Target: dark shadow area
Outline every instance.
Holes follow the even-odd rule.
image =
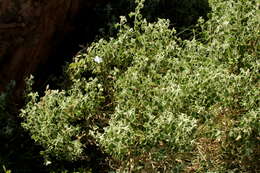
[[[54,162],[49,166],[47,166],[48,170],[55,172],[60,172],[65,170],[69,172],[76,172],[80,170],[80,169],[85,171],[84,172],[88,171],[86,170],[90,170],[94,173],[100,173],[109,172],[109,165],[107,161],[107,158],[108,156],[101,152],[99,148],[97,146],[91,145],[93,146],[87,146],[88,150],[83,153],[89,156],[89,158],[75,161],[69,161],[59,160],[55,160],[55,158],[51,158]]]
[[[0,172],[3,172],[3,165],[8,170],[10,170],[15,173],[31,173],[36,172],[43,173],[48,172],[46,168],[43,164],[43,159],[39,152],[44,148],[38,145],[32,140],[30,135],[21,127],[21,119],[17,117],[18,111],[17,106],[12,101],[11,97],[14,84],[11,83],[7,88],[5,94],[0,94]]]

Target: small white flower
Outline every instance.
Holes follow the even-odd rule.
[[[96,62],[99,63],[103,62],[103,59],[101,57],[97,56],[94,58],[95,63]]]

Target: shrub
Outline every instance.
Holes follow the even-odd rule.
[[[46,162],[50,162],[47,156],[53,156],[62,159],[74,160],[80,157],[82,150],[82,143],[80,142],[80,138],[88,136],[88,131],[93,125],[91,122],[94,115],[96,115],[99,109],[99,104],[103,101],[101,94],[102,88],[96,85],[97,81],[93,79],[92,81],[84,82],[84,85],[74,83],[74,87],[66,91],[64,90],[60,91],[56,90],[46,90],[45,96],[39,99],[37,93],[31,92],[28,96],[30,99],[25,108],[21,110],[21,117],[25,118],[25,122],[22,124],[24,128],[30,130],[33,139],[47,150],[41,153],[47,158]],[[31,78],[28,82],[32,80]]]
[[[111,154],[111,166],[119,172],[138,172],[142,171],[151,172],[161,171],[168,172],[191,172],[195,170],[198,172],[255,171],[259,170],[259,136],[260,132],[259,111],[259,29],[258,15],[259,4],[256,0],[248,1],[241,1],[233,0],[229,1],[215,0],[210,1],[212,10],[206,23],[201,18],[197,26],[201,31],[200,35],[196,35],[190,40],[183,40],[177,37],[175,29],[170,29],[168,20],[160,19],[156,22],[150,23],[143,19],[140,11],[143,6],[143,0],[138,2],[136,9],[130,16],[134,21],[133,27],[127,25],[126,17],[121,17],[121,21],[117,26],[119,30],[116,38],[101,39],[79,53],[68,67],[67,72],[71,82],[70,89],[60,91],[47,89],[45,95],[39,99],[36,92],[28,95],[31,99],[22,111],[21,115],[25,120],[23,126],[30,131],[33,139],[45,147],[44,154],[72,160],[84,157],[83,148],[90,143],[95,143],[106,153]]]

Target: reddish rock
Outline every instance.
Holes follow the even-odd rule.
[[[16,80],[16,95],[20,95],[24,87],[24,78],[28,75],[36,71],[36,70],[40,65],[45,63],[55,47],[60,41],[64,35],[72,30],[74,26],[72,26],[70,21],[77,15],[82,7],[91,8],[95,6],[96,4],[106,0],[95,1],[77,0],[5,0],[1,0],[0,3],[0,91],[2,91],[11,80]]]

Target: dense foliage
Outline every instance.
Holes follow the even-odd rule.
[[[70,83],[62,90],[53,90],[46,88],[45,95],[41,97],[35,92],[28,93],[28,103],[21,111],[20,117],[24,118],[23,127],[29,131],[33,139],[46,149],[42,152],[46,160],[46,164],[51,164],[51,158],[70,160],[82,160],[87,159],[89,146],[96,145],[105,153],[109,155],[111,169],[120,172],[190,172],[194,171],[201,172],[259,172],[260,140],[259,70],[260,66],[259,61],[259,28],[259,2],[255,0],[248,1],[238,0],[210,0],[212,10],[206,23],[201,17],[198,23],[193,38],[189,40],[184,40],[176,36],[176,30],[169,27],[169,20],[161,19],[153,23],[148,22],[142,16],[140,11],[143,7],[143,0],[138,2],[134,13],[130,13],[130,19],[134,24],[129,27],[126,17],[121,17],[121,22],[117,25],[118,31],[117,37],[106,40],[101,39],[80,52],[68,66],[66,72]]]

